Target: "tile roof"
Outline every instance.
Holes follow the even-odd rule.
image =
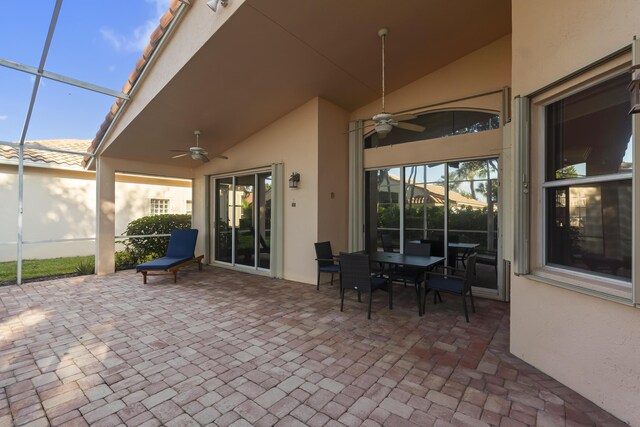
[[[82,169],[83,163],[83,158],[79,155],[33,149],[25,149],[24,154],[25,162],[32,163],[54,165]],[[25,144],[44,147],[80,152],[87,152],[91,141],[86,139],[63,139],[61,140],[43,140],[25,141]],[[18,149],[13,147],[0,145],[0,160],[14,160],[16,164],[18,160]]]
[[[134,86],[166,31],[176,15],[180,5],[184,2],[181,0],[172,0],[170,4],[169,8],[161,18],[159,24],[151,34],[149,42],[128,78],[122,89],[123,94],[129,94],[131,90]],[[113,120],[118,111],[124,105],[124,100],[119,98],[114,102],[89,147],[86,151],[91,152],[95,151]],[[88,163],[89,157],[85,157],[82,162],[83,167]]]

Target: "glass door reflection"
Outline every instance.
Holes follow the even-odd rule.
[[[255,175],[248,175],[236,177],[235,190],[235,226],[236,230],[235,235],[235,264],[251,266],[255,266],[255,230],[254,201]]]
[[[465,268],[465,258],[472,252],[478,252],[476,271],[477,279],[476,286],[492,289],[497,289],[498,210],[498,159],[483,159],[448,163],[448,197],[447,222],[448,264],[460,268]]]
[[[215,208],[216,228],[215,251],[215,260],[229,263],[233,262],[232,256],[233,252],[233,204],[233,178],[216,179],[215,192],[216,199]]]

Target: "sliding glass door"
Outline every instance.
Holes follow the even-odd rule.
[[[233,265],[237,265],[263,269],[270,269],[270,249],[269,245],[271,230],[271,172],[255,173],[215,179],[214,206],[215,217],[214,256],[215,260]]]
[[[432,255],[447,257],[448,265],[464,268],[466,256],[472,252],[478,252],[479,263],[477,267],[478,286],[490,289],[497,289],[498,211],[498,161],[494,158],[433,164],[413,165],[402,167],[367,171],[365,177],[366,192],[365,197],[365,238],[367,251],[390,250],[400,251],[408,241],[421,241],[431,243]],[[391,241],[393,245],[384,244]]]

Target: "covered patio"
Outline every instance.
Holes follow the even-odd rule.
[[[366,320],[366,302],[358,304],[354,294],[348,296],[343,314],[339,310],[338,289],[323,285],[320,289],[295,282],[258,276],[221,268],[205,267],[205,272],[184,269],[176,285],[165,278],[154,278],[143,287],[141,277],[130,271],[101,276],[75,277],[0,289],[0,425],[125,425],[309,426],[446,426],[525,426],[625,425],[591,402],[509,353],[509,304],[477,298],[477,312],[467,324],[454,297],[447,297],[444,304],[428,303],[425,317],[417,317],[411,288],[396,287],[394,311],[386,309],[386,294],[375,295],[371,322]]]

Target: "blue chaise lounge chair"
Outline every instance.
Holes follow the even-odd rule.
[[[144,283],[147,284],[147,275],[173,275],[175,284],[177,281],[177,271],[181,268],[194,263],[198,263],[199,270],[202,270],[202,263],[203,255],[196,257],[194,253],[198,233],[198,229],[178,229],[172,230],[166,256],[141,264],[136,266],[136,271],[143,273]]]

